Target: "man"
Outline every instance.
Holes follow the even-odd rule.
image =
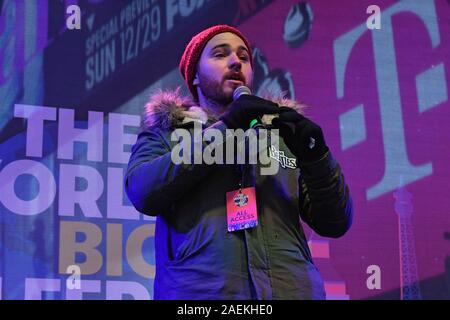
[[[181,59],[180,70],[194,99],[182,98],[177,91],[156,93],[146,106],[146,113],[143,128],[133,148],[125,180],[127,194],[138,211],[148,215],[157,216],[155,236],[156,272],[154,283],[154,299],[325,299],[323,280],[312,260],[300,219],[307,223],[319,235],[336,238],[342,236],[349,229],[352,219],[352,206],[351,199],[340,168],[327,147],[320,127],[301,115],[299,104],[285,100],[271,101],[246,94],[233,102],[233,92],[240,85],[251,87],[253,75],[251,47],[242,33],[231,26],[219,25],[206,29],[191,39]],[[251,120],[268,114],[279,115],[271,122],[280,132],[278,156],[290,158],[296,167],[281,166],[275,175],[261,175],[257,169],[259,164],[234,165],[226,164],[175,164],[170,156],[176,142],[170,139],[175,129],[184,128],[192,132],[195,123],[201,122],[203,133],[215,129],[225,133],[227,129],[249,129]],[[249,202],[255,208],[253,225],[230,226],[230,205],[246,206]],[[243,197],[236,190],[254,192],[256,200],[250,195]],[[232,197],[231,204],[227,202],[230,193],[241,197]]]

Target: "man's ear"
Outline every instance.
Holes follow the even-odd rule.
[[[197,72],[193,81],[193,85],[199,85],[199,81],[198,74]]]

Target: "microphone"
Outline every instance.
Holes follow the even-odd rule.
[[[266,127],[271,125],[271,120],[277,116],[275,115],[263,115],[263,117],[257,117],[251,121],[249,127],[253,129],[266,128]],[[235,101],[240,97],[243,95],[253,95],[249,87],[243,85],[236,88],[233,93],[233,101]]]
[[[233,93],[233,99],[234,101],[238,99],[240,96],[245,95],[250,95],[252,94],[250,88],[249,88],[246,86],[243,85],[236,88]]]

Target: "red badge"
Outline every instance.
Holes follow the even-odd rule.
[[[227,209],[227,214],[228,230],[229,232],[255,227],[258,223],[256,201],[256,196],[255,187],[250,187],[240,190],[234,190],[226,193]]]

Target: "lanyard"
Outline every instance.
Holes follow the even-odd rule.
[[[239,164],[239,168],[240,174],[241,176],[238,184],[239,186],[239,192],[242,193],[242,189],[245,184],[245,164]]]

